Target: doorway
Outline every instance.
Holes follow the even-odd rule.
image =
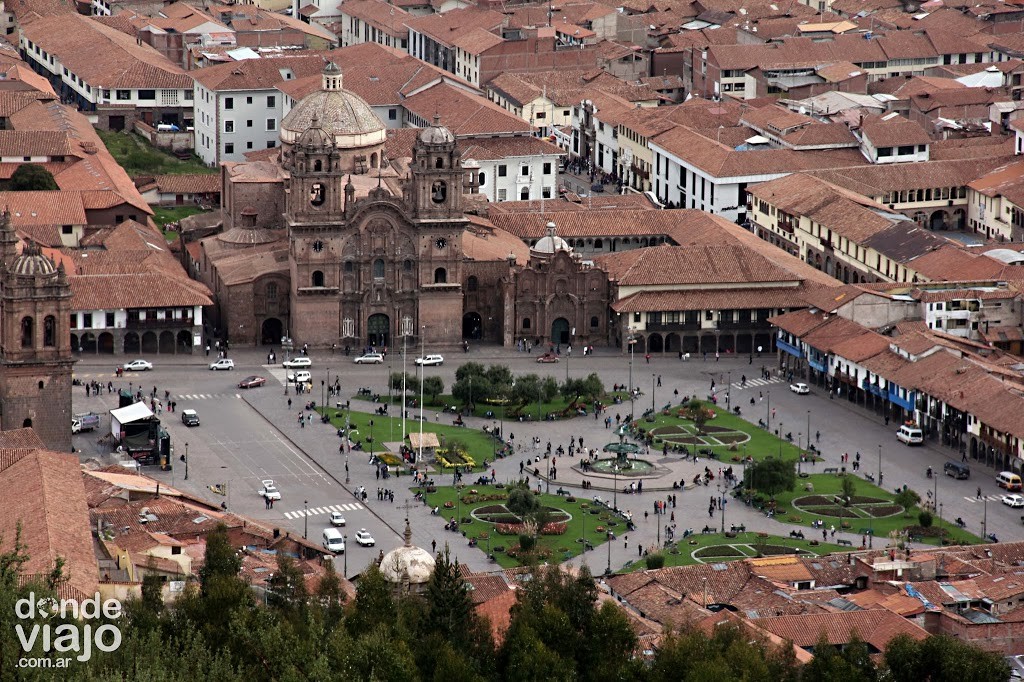
[[[367,331],[368,329],[368,344],[378,348],[382,348],[390,345],[390,319],[388,315],[379,313],[370,316],[368,320]]]
[[[550,339],[552,343],[561,344],[568,344],[570,339],[570,331],[569,322],[564,318],[559,317],[552,322]]]

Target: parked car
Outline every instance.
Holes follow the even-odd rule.
[[[194,426],[200,426],[200,421],[198,413],[193,409],[186,409],[182,411],[181,419],[182,423],[189,427]]]
[[[311,373],[306,370],[298,370],[294,372],[288,372],[287,379],[289,383],[308,383],[311,379]]]
[[[807,384],[803,383],[795,383],[790,385],[790,390],[796,394],[805,395],[810,393],[810,390]]]
[[[330,520],[331,526],[346,526],[346,521],[343,515],[340,511],[335,511],[331,513]]]
[[[221,358],[214,362],[209,365],[209,370],[234,370],[234,360],[226,358]]]
[[[98,427],[100,423],[100,416],[96,414],[89,412],[87,413],[77,414],[72,417],[72,433],[75,434],[84,431],[91,431]]]
[[[355,533],[355,541],[361,546],[371,547],[375,545],[375,541],[371,534],[365,529],[361,529]]]
[[[266,479],[261,481],[263,487],[258,491],[261,496],[267,499],[276,501],[281,499],[281,494],[274,483],[273,479]]]
[[[381,364],[385,361],[383,355],[379,353],[369,353],[359,356],[354,359],[354,364]]]
[[[266,380],[263,376],[251,375],[239,382],[238,387],[241,388],[251,388],[261,386],[265,384]]]
[[[1002,495],[1001,501],[1006,505],[1012,508],[1020,508],[1024,507],[1024,496],[1018,494]]]
[[[443,364],[444,360],[443,356],[437,354],[433,354],[418,358],[413,362],[417,365],[426,366],[438,366]]]
[[[541,363],[556,363],[560,361],[557,355],[553,353],[545,353],[537,357],[536,362]]]
[[[300,356],[283,362],[282,366],[287,369],[307,369],[311,367],[312,363],[311,359],[304,356]]]
[[[153,364],[142,359],[136,359],[123,365],[123,371],[148,371],[153,369]]]

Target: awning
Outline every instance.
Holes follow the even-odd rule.
[[[133,404],[119,409],[110,410],[110,414],[114,418],[121,424],[125,424],[152,417],[154,414],[144,402],[137,402]]]

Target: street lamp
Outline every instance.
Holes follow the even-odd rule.
[[[724,517],[725,505],[725,493],[726,488],[721,482],[718,487],[720,493],[719,506],[721,513],[721,531],[724,535],[725,531],[725,521]]]
[[[611,546],[614,535],[610,530],[607,534],[608,560],[606,571],[606,575],[611,575]]]
[[[346,453],[345,460],[345,468],[346,479],[345,481],[347,485],[350,482],[349,473],[349,457]],[[348,435],[346,430],[346,440]]]
[[[303,535],[304,539],[308,539],[308,500],[304,500],[303,505],[304,503],[304,531]]]
[[[185,444],[185,454],[183,458],[185,465],[185,477],[184,475],[185,480],[188,480],[188,452],[189,444],[187,441]]]
[[[766,407],[766,420],[767,430],[771,433],[771,421],[770,398],[770,390],[766,391],[767,396]]]
[[[656,383],[655,385],[656,375],[652,372],[652,400],[651,415],[653,420],[656,413],[655,400],[655,393]]]
[[[983,514],[983,539],[987,541],[990,539],[987,532],[987,501],[988,499],[986,495],[983,499],[983,503],[984,509]]]
[[[348,549],[347,540],[347,534],[343,534],[343,547],[344,545],[343,554],[343,573],[345,578],[347,578],[347,547]]]
[[[321,382],[321,408],[322,410],[325,403],[325,393],[326,381],[322,379]]]
[[[613,481],[614,479],[613,488],[613,511],[617,510],[617,474],[619,470],[618,464],[613,464]]]
[[[882,447],[880,443],[878,446],[878,483],[879,487],[883,487],[883,476],[881,467],[882,455]]]
[[[373,449],[374,441],[373,432],[374,420],[370,419],[368,422],[368,426],[370,427],[370,434],[368,439],[370,448],[370,458],[372,462],[373,456]]]
[[[628,329],[629,334],[627,338],[627,342],[629,346],[629,389],[631,405],[631,409],[630,418],[632,419],[635,413],[634,398],[634,392],[632,384],[632,372],[634,356],[634,348],[636,341],[633,335],[633,331],[630,326]]]
[[[801,473],[801,464],[804,456],[804,452],[802,446],[802,432],[798,432],[798,450],[797,469],[798,477]]]
[[[582,514],[581,513],[582,527],[581,539],[582,543],[582,550],[583,564],[586,565],[587,564],[586,555],[587,547],[587,543],[585,529],[585,523],[586,513]],[[488,538],[489,540],[489,533]]]
[[[496,460],[497,450],[497,436],[496,438],[497,421],[492,419],[492,439],[493,443],[492,450],[492,460]]]
[[[779,458],[782,459],[782,443],[784,424],[780,419],[779,426],[778,442],[779,444]]]
[[[728,380],[726,390],[726,405],[727,411],[731,406],[731,370],[727,374]]]

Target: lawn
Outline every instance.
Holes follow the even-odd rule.
[[[806,478],[798,478],[795,491],[786,491],[776,495],[776,519],[786,523],[808,526],[816,519],[824,520],[825,527],[835,526],[848,532],[861,534],[870,528],[883,547],[889,540],[889,533],[910,526],[917,526],[920,508],[914,506],[908,518],[897,510],[893,492],[882,489],[865,480],[850,474],[855,484],[854,503],[849,507],[834,506],[828,496],[840,493],[843,476],[831,474],[814,474]],[[945,519],[941,524],[936,514],[932,528],[941,528],[947,531],[947,537],[956,543],[978,543],[982,540]],[[925,537],[920,541],[932,544],[939,544],[939,537]],[[881,517],[876,518],[871,515],[872,510]],[[848,528],[841,528],[844,523],[849,524]],[[813,490],[805,489],[809,483]],[[737,500],[734,504],[743,503]],[[821,531],[810,531],[817,534]]]
[[[189,216],[204,212],[200,207],[193,205],[189,206],[174,206],[168,207],[156,206],[152,206],[154,213],[154,221],[163,234],[167,241],[173,241],[179,238],[179,232],[171,230],[164,230],[163,226],[168,223],[174,223]]]
[[[541,403],[539,409],[536,402],[528,403],[513,417],[513,408],[496,403],[479,402],[474,404],[472,415],[481,418],[501,419],[503,415],[511,422],[539,420],[538,414],[553,415],[558,419],[578,417],[574,414],[560,415],[566,411],[571,401],[559,397],[551,401]],[[424,410],[441,410],[450,406],[456,406],[464,409],[464,405],[450,394],[441,394],[433,399],[427,394],[424,399]],[[629,413],[626,400],[620,404],[610,404],[604,416],[615,416],[616,412],[623,416]],[[390,397],[391,404],[398,404],[402,401],[398,392],[394,392]],[[625,399],[626,393],[609,393],[606,399],[613,400],[617,397]],[[413,401],[418,401],[419,395],[409,391],[411,410]],[[587,405],[588,416],[593,419],[592,411]],[[365,399],[361,396],[353,396],[352,399]],[[382,394],[381,401],[388,401],[386,397]]]
[[[450,486],[438,487],[435,492],[426,494],[428,505],[440,507],[440,513],[448,520],[461,516],[460,532],[467,538],[477,538],[479,547],[486,553],[493,554],[498,565],[507,568],[522,565],[518,559],[507,553],[519,543],[518,535],[498,535],[496,525],[473,517],[471,511],[482,507],[501,505],[508,489],[499,489],[492,486],[464,485],[461,492],[462,501],[460,505],[456,489]],[[608,529],[618,536],[627,531],[625,521],[613,516],[603,507],[595,508],[589,500],[581,498],[570,498],[552,494],[543,494],[539,496],[542,505],[566,512],[571,518],[565,523],[565,533],[560,535],[541,535],[537,542],[542,559],[554,563],[559,563],[582,553],[584,530],[587,542],[595,548],[606,541]],[[591,563],[593,570],[605,565],[599,560],[603,555],[599,548],[590,550],[595,558]]]
[[[636,432],[643,437],[647,437],[651,431],[675,431],[680,435],[668,436],[673,442],[684,442],[691,448],[696,447],[701,450],[709,448],[716,453],[718,459],[724,461],[739,461],[748,456],[756,460],[780,456],[784,459],[797,459],[801,451],[794,443],[778,438],[768,431],[751,424],[740,417],[728,412],[723,408],[704,401],[702,404],[714,412],[715,416],[706,423],[707,435],[696,437],[693,421],[677,416],[678,408],[674,407],[670,410],[661,409],[656,415],[653,422],[641,417],[635,423]],[[651,437],[653,449],[661,449],[664,441],[655,435]]]
[[[473,471],[484,471],[484,460],[493,461],[495,440],[480,430],[466,427],[457,427],[429,421],[431,414],[424,414],[423,433],[436,433],[443,448],[454,439],[462,443],[474,461]],[[380,447],[376,444],[382,441],[395,442],[401,440],[402,421],[399,417],[382,416],[349,410],[349,417],[352,427],[359,431],[352,439],[362,441],[362,449],[368,452],[372,449],[380,452]],[[335,428],[345,427],[346,411],[333,408],[326,408],[326,412]],[[408,418],[405,422],[406,433],[414,432],[418,433],[420,428],[418,421]],[[325,408],[320,406],[317,410],[322,414]],[[447,421],[452,415],[444,415]],[[435,463],[435,467],[441,469],[440,464]],[[369,425],[373,420],[373,428]]]
[[[758,554],[758,545],[763,542],[766,547],[765,556],[782,554],[779,550],[772,551],[772,548],[785,547],[803,550],[803,555],[821,555],[855,549],[831,543],[820,543],[812,546],[810,536],[805,540],[773,535],[762,539],[756,532],[740,533],[734,538],[729,538],[720,533],[703,534],[699,532],[670,546],[665,552],[665,567],[692,565],[703,563],[718,563],[746,558],[756,558]],[[646,562],[642,559],[636,559],[618,572],[625,573],[646,569]],[[695,558],[694,553],[704,554]]]
[[[97,132],[112,155],[130,176],[200,173],[217,173],[218,169],[206,167],[195,155],[185,161],[152,146],[148,141],[133,133],[98,130]]]

